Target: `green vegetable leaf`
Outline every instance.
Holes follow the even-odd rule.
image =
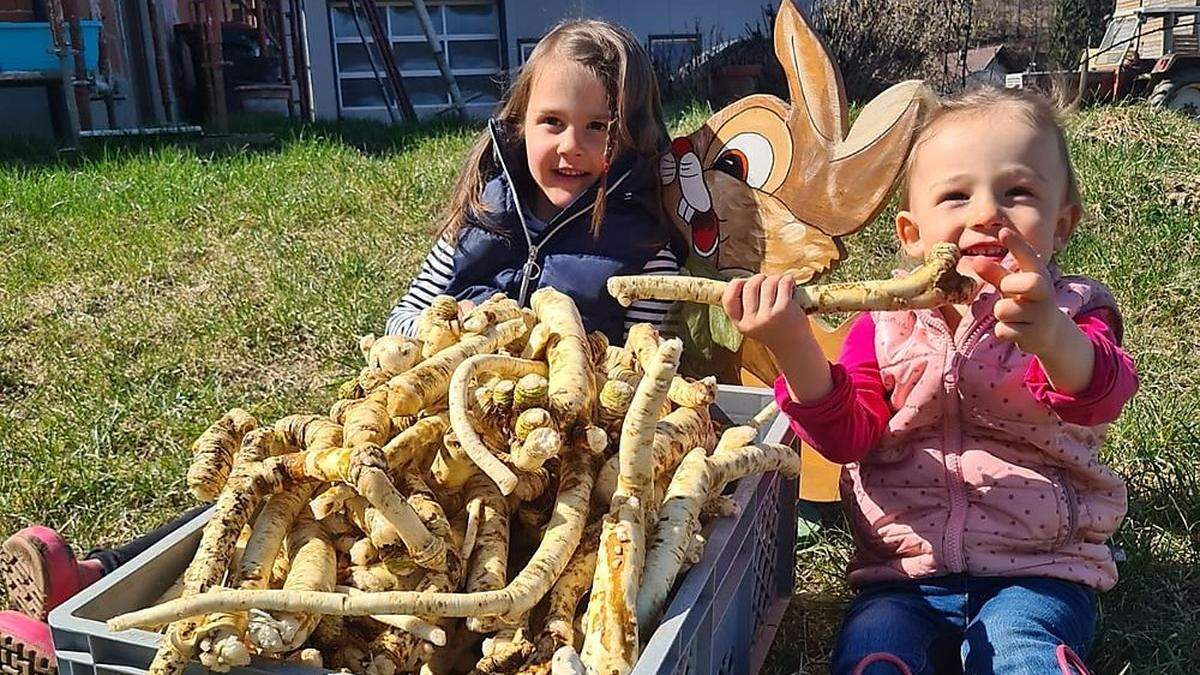
[[[700,358],[710,358],[712,354],[713,342],[708,323],[707,307],[693,303],[677,302],[673,305],[677,316],[676,324],[687,348]]]
[[[738,351],[742,343],[743,337],[733,324],[731,320],[722,307],[714,306],[707,306],[708,326],[714,343],[732,352]]]

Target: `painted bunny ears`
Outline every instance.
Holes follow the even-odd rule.
[[[791,104],[765,94],[750,95],[717,112],[698,131],[675,140],[659,162],[666,209],[702,256],[712,255],[725,237],[716,224],[726,222],[731,209],[755,208],[760,201],[736,197],[731,204],[712,204],[722,196],[711,189],[711,172],[721,172],[744,182],[749,189],[774,196],[800,222],[835,237],[853,233],[872,220],[885,205],[903,165],[923,109],[933,101],[932,94],[922,81],[906,81],[893,86],[865,105],[851,128],[841,75],[829,51],[791,0],[783,0],[774,28],[775,52],[786,74]]]

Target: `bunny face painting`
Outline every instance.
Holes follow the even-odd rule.
[[[842,256],[839,237],[858,231],[883,208],[902,167],[928,89],[916,80],[897,84],[866,105],[851,128],[841,76],[829,52],[790,0],[783,0],[774,31],[775,51],[787,77],[791,104],[769,95],[750,95],[717,112],[697,132],[675,139],[659,161],[665,210],[691,243],[692,268],[707,266],[723,277],[792,271],[799,282],[806,282],[831,268]]]

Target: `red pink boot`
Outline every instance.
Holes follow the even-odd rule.
[[[2,611],[0,615],[0,672],[22,675],[57,675],[56,659],[49,626],[44,622],[14,611]]]
[[[104,572],[99,562],[95,560],[77,561],[73,551],[64,539],[53,529],[39,525],[26,528],[12,535],[0,545],[0,572],[13,608],[34,619],[44,622],[52,609],[103,576]]]

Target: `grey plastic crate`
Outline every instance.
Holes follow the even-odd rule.
[[[737,517],[717,520],[706,533],[708,540],[702,559],[683,577],[659,627],[648,642],[634,672],[640,675],[682,673],[756,673],[765,657],[792,591],[796,482],[771,474],[743,479],[732,496],[742,509]],[[112,633],[104,625],[108,618],[151,605],[180,576],[194,554],[210,509],[51,612],[49,620],[62,675],[144,675],[161,640],[160,634],[135,629]],[[744,421],[759,411],[773,398],[770,390],[722,385],[717,405],[732,421]],[[248,667],[232,669],[234,675],[260,674],[319,675],[328,671],[256,658]],[[762,440],[782,441],[788,429],[782,415],[760,434]],[[188,675],[201,675],[207,671],[195,661],[187,669]]]
[[[735,674],[756,673],[761,668],[792,594],[794,578],[794,549],[798,482],[774,473],[742,479],[732,496],[741,509],[737,517],[715,520],[705,533],[707,543],[701,559],[678,584],[662,620],[641,653],[633,675]],[[746,420],[774,398],[770,390],[722,385],[720,405],[733,421]],[[790,442],[792,438],[786,418],[780,414],[759,436],[766,442]]]
[[[140,629],[110,632],[104,622],[114,616],[148,606],[161,596],[184,571],[198,547],[203,527],[214,510],[209,509],[102,579],[53,610],[48,618],[55,647],[59,671],[64,675],[145,675],[161,640],[161,635]],[[320,675],[328,671],[256,658],[249,667],[232,669],[234,673]],[[194,661],[187,668],[186,675],[203,675],[209,671]]]

